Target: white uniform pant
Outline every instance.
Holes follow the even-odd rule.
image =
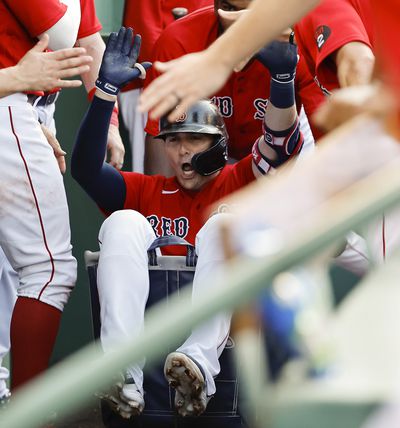
[[[122,117],[129,134],[132,157],[132,171],[142,173],[144,172],[145,133],[144,129],[146,125],[147,118],[147,114],[144,114],[137,111],[138,100],[141,93],[141,88],[124,92],[120,92],[118,101]]]
[[[38,114],[28,102],[25,94],[16,94],[0,99],[0,110],[1,122],[0,133],[2,140],[0,179],[0,244],[9,261],[5,260],[0,250],[0,258],[2,274],[0,280],[1,323],[0,336],[0,358],[1,360],[9,347],[9,321],[11,317],[16,295],[35,298],[62,310],[75,283],[76,277],[76,262],[71,251],[68,207],[62,178],[52,150],[39,127]],[[42,122],[55,133],[53,117],[54,104],[43,108]],[[0,368],[0,377],[5,371]]]
[[[101,343],[105,352],[111,352],[119,341],[139,334],[143,328],[145,307],[149,291],[148,259],[147,250],[155,238],[154,232],[146,218],[136,211],[124,210],[114,213],[104,222],[99,233],[100,251],[97,280],[101,310]],[[226,313],[220,314],[193,330],[191,335],[178,350],[192,357],[201,365],[207,379],[207,394],[212,395],[215,391],[214,377],[219,373],[220,367],[218,359],[224,348],[229,332],[231,315]],[[219,214],[210,218],[198,233],[196,239],[196,250],[198,261],[193,284],[193,300],[203,293],[207,292],[208,279],[213,276],[220,270],[224,258],[220,243],[218,223],[221,217],[228,214]],[[129,368],[129,372],[138,387],[143,388],[143,363]]]

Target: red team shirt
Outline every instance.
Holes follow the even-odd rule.
[[[269,98],[270,76],[269,72],[259,61],[252,61],[243,71],[233,74],[222,89],[211,99],[218,107],[226,125],[229,136],[229,155],[235,159],[240,159],[248,155],[255,140],[259,137],[266,105]],[[212,6],[197,11],[173,23],[166,28],[157,41],[154,50],[154,59],[165,61],[179,57],[185,54],[204,50],[218,37],[219,31],[218,20]],[[298,106],[304,105],[306,112],[309,117],[325,98],[313,80],[304,62],[300,60],[297,70],[296,83],[296,91]],[[146,132],[154,136],[158,134],[158,121],[149,119],[145,128]],[[145,82],[146,87],[158,74],[152,67]]]
[[[142,36],[142,40],[140,61],[152,61],[154,45],[163,30],[171,23],[175,20],[171,11],[177,7],[185,7],[189,13],[206,6],[212,5],[215,0],[126,0],[124,12],[123,23],[124,27],[132,27],[134,31]],[[137,79],[123,89],[124,91],[144,86],[142,80]]]
[[[37,36],[49,29],[59,21],[65,13],[68,7],[58,0],[0,0],[0,14],[1,18],[0,35],[1,40],[0,49],[0,68],[3,68],[15,65],[27,51],[33,47],[37,41]],[[101,25],[96,16],[94,4],[94,0],[81,0],[81,22],[78,34],[78,38],[82,38],[95,33],[101,29]]]
[[[339,87],[336,65],[332,59],[328,57],[338,49],[345,44],[356,41],[364,43],[372,49],[374,44],[374,28],[370,0],[323,0],[314,10],[307,15],[295,26],[296,38],[300,50],[304,56],[310,71],[316,78],[321,88],[330,91]],[[381,1],[386,6],[386,0]]]
[[[133,209],[145,216],[152,226],[157,236],[174,235],[181,237],[194,245],[196,235],[204,223],[204,210],[213,203],[250,183],[255,179],[252,169],[252,157],[250,155],[234,165],[226,165],[217,177],[208,183],[199,191],[189,191],[182,188],[174,177],[167,178],[163,176],[149,176],[132,172],[121,172],[126,185],[126,195],[124,209]],[[163,248],[163,254],[172,255],[185,254],[185,249],[180,247]]]

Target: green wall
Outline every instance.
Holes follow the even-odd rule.
[[[112,31],[116,31],[121,25],[124,5],[124,0],[95,0],[97,14],[103,26],[102,34],[107,35]]]

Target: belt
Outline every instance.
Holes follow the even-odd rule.
[[[60,92],[56,92],[41,96],[32,94],[28,94],[27,97],[28,102],[33,106],[46,106],[52,104],[57,100],[59,93]]]

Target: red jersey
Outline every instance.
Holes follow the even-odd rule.
[[[199,191],[188,191],[181,187],[174,177],[167,178],[163,176],[152,176],[131,172],[121,172],[126,184],[126,194],[124,209],[134,209],[146,217],[154,229],[156,236],[175,235],[185,239],[194,246],[196,235],[205,222],[204,215],[206,208],[220,199],[243,187],[255,179],[252,169],[252,156],[250,155],[234,165],[228,165],[223,168],[217,177],[209,182]],[[166,247],[162,254],[175,255],[186,253],[184,247]]]
[[[400,2],[397,0],[371,0],[376,29],[376,47],[380,62],[384,68],[385,78],[388,82],[397,92],[397,98],[400,99],[400,48],[398,27],[400,23]]]
[[[37,41],[37,36],[41,34],[56,24],[64,15],[68,7],[59,1],[61,0],[0,0],[0,13],[2,24],[0,27],[0,36],[1,40],[0,51],[0,68],[14,66]],[[85,37],[94,33],[100,30],[101,26],[95,14],[94,0],[81,0],[81,22],[78,35],[78,38]]]
[[[372,49],[374,42],[374,28],[370,0],[323,0],[320,4],[300,21],[295,27],[297,43],[305,58],[310,71],[322,88],[330,91],[339,87],[336,64],[329,56],[342,46],[350,42],[358,41],[364,43]]]
[[[94,0],[80,0],[81,10],[81,20],[78,32],[77,39],[80,39],[94,34],[98,32],[102,29],[102,25],[98,19],[96,13]]]
[[[140,61],[152,61],[152,58],[154,45],[162,31],[171,23],[175,20],[171,10],[177,7],[185,7],[189,13],[206,6],[213,5],[215,0],[125,0],[125,5],[123,21],[123,25],[127,27],[132,27],[136,32],[142,36],[142,40]],[[136,79],[137,80],[123,89],[127,90],[144,86],[142,80]]]
[[[14,66],[28,50],[32,48],[36,42],[36,37],[57,23],[65,13],[68,7],[58,0],[0,0],[0,14],[1,18],[0,35],[1,42],[0,47],[0,68]]]
[[[229,155],[235,159],[241,159],[250,153],[255,140],[259,137],[265,110],[269,98],[270,78],[269,71],[259,62],[254,60],[240,72],[233,73],[223,88],[215,94],[212,100],[218,107],[226,125],[229,136]],[[218,20],[212,6],[197,11],[169,25],[163,32],[156,43],[154,50],[154,60],[167,61],[179,57],[185,54],[204,50],[217,39],[219,32]],[[315,83],[304,62],[300,58],[296,76],[296,99],[299,109],[302,103],[309,117],[325,98]],[[154,136],[158,134],[159,125],[157,121],[149,119],[145,128],[146,132]],[[144,84],[147,85],[159,75],[152,67]]]

